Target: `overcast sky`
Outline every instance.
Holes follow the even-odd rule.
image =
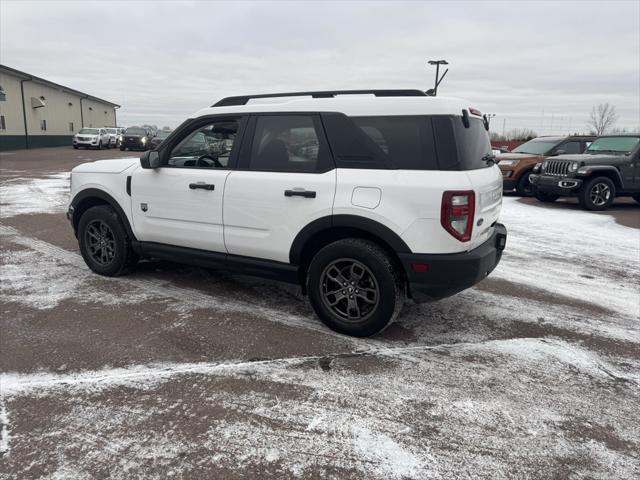
[[[176,126],[192,113],[226,95],[313,89],[383,88],[431,88],[435,71],[426,64],[427,59],[448,59],[451,68],[439,89],[439,94],[467,98],[486,112],[495,113],[492,129],[532,128],[540,134],[584,131],[591,106],[606,102],[615,105],[620,116],[618,127],[636,128],[640,126],[640,5],[639,1],[438,2],[434,1],[395,3],[363,1],[351,2],[151,2],[37,2],[2,0],[0,4],[0,63],[123,105],[118,112],[119,125],[148,124]]]

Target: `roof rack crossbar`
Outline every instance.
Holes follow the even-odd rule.
[[[405,97],[426,96],[425,92],[415,89],[401,89],[397,90],[346,90],[324,91],[293,92],[285,93],[261,94],[255,95],[233,96],[224,98],[212,105],[212,107],[216,107],[246,105],[250,99],[284,97],[307,96],[314,98],[332,98],[338,95],[372,94],[378,97]]]

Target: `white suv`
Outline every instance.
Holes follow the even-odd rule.
[[[502,202],[502,178],[491,153],[486,117],[459,99],[429,97],[419,90],[373,90],[369,91],[307,92],[226,98],[188,119],[157,148],[136,159],[104,160],[77,166],[72,172],[71,199],[68,214],[87,265],[96,273],[109,276],[125,274],[140,258],[162,258],[300,284],[321,320],[334,330],[356,336],[369,336],[382,330],[396,318],[407,296],[417,301],[436,300],[466,289],[486,277],[498,264],[506,242],[506,228],[497,222]]]

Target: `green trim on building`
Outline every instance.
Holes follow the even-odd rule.
[[[0,135],[0,151],[20,150],[26,148],[25,139],[25,135]]]
[[[71,146],[73,135],[29,135],[28,140],[28,145],[29,149],[50,147],[67,146]],[[25,139],[25,135],[0,135],[0,151],[21,150],[26,148]]]

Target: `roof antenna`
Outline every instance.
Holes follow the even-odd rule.
[[[448,67],[444,72],[440,78],[439,71],[440,65],[448,65],[448,62],[445,60],[429,60],[428,63],[430,65],[436,65],[436,71],[434,88],[430,89],[425,92],[427,96],[436,96],[438,87],[448,71]]]

